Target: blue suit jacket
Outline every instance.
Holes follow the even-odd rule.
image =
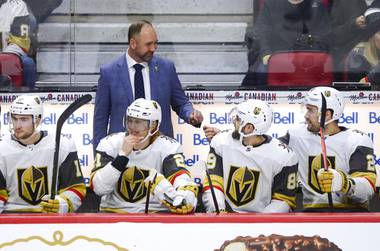
[[[111,133],[120,132],[125,131],[123,120],[127,108],[134,100],[130,82],[128,67],[125,54],[114,61],[101,67],[95,101],[95,105],[93,129],[93,145],[95,149],[101,139]],[[188,123],[189,117],[193,109],[192,105],[189,101],[183,90],[174,65],[171,61],[158,57],[154,56],[149,64],[149,71],[151,90],[151,99],[157,101],[160,105],[162,109],[162,119],[160,127],[160,131],[167,136],[173,137],[173,131],[171,117],[171,108],[183,119]]]

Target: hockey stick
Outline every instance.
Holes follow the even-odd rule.
[[[54,199],[57,191],[57,184],[58,162],[60,146],[60,141],[62,128],[64,123],[69,117],[72,114],[79,108],[90,101],[91,101],[92,97],[90,94],[86,94],[76,100],[67,107],[60,116],[57,123],[56,127],[55,144],[55,148],[53,160],[53,170],[52,179],[51,190],[50,199]]]
[[[153,176],[153,181],[149,181],[148,185],[146,198],[145,209],[145,214],[148,214],[149,209],[150,197],[150,193],[152,185],[153,184],[156,182],[157,174],[158,174],[157,171],[154,177]]]
[[[212,197],[216,212],[216,214],[219,214],[220,212],[216,197],[214,187],[212,183],[212,181],[206,164],[205,170],[206,174],[209,184]]]
[[[212,183],[211,177],[209,173],[208,167],[206,162],[205,170],[206,176],[208,180],[211,193],[213,202],[215,209],[216,213],[219,214],[220,212],[220,210],[217,201],[215,192],[214,187]],[[211,139],[208,139],[209,144],[211,143]],[[211,145],[210,148],[211,150]]]
[[[326,104],[326,99],[322,93],[321,92],[322,100],[321,112],[320,125],[320,135],[322,151],[322,157],[323,159],[322,164],[322,168],[326,170],[324,171],[328,171],[329,167],[328,166],[326,148],[324,136],[325,123],[326,117],[326,109],[327,111]],[[332,200],[332,196],[331,192],[328,192],[328,202],[330,211],[333,212],[334,210],[333,202]]]

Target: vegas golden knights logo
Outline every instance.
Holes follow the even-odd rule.
[[[144,180],[149,176],[149,170],[142,170],[135,167],[129,167],[123,173],[118,183],[118,192],[125,201],[133,203],[138,201],[145,197],[147,191],[146,189]]]
[[[323,194],[323,193],[320,188],[318,181],[317,175],[318,171],[322,168],[323,164],[322,163],[323,161],[322,154],[320,154],[316,156],[309,156],[309,160],[308,158],[309,164],[309,172],[308,183],[311,188],[315,191],[321,194]],[[331,168],[335,169],[335,156],[327,156],[327,165],[333,167]]]
[[[255,116],[256,115],[259,115],[261,111],[261,108],[259,107],[255,107],[253,112]]]
[[[17,171],[18,185],[19,197],[28,203],[33,205],[37,205],[41,202],[41,198],[46,194],[48,194],[47,167],[36,167],[32,166],[26,169],[18,169]]]
[[[331,95],[331,91],[328,90],[324,91],[325,98],[326,97],[330,97]]]
[[[241,167],[231,166],[228,178],[227,185],[226,193],[227,197],[231,200],[231,202],[237,206],[242,206],[248,203],[254,199],[257,187],[259,180],[260,172],[258,171],[252,170],[246,167]]]

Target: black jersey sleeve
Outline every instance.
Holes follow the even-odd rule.
[[[272,189],[272,198],[275,199],[285,201],[291,208],[295,208],[296,205],[295,200],[296,191],[297,185],[297,178],[298,164],[297,164],[290,166],[286,166],[282,168],[281,172],[277,174],[274,178]]]
[[[171,154],[166,157],[163,161],[162,168],[163,175],[173,184],[176,177],[180,176],[180,175],[185,173],[190,176],[190,172],[186,169],[185,160],[183,153],[174,153],[176,154]]]
[[[211,147],[208,155],[207,162],[207,168],[209,172],[212,183],[215,188],[223,192],[224,192],[224,181],[223,176],[224,178],[223,169],[223,162],[222,157],[215,152],[215,149]],[[203,189],[204,191],[209,189],[209,181],[206,177],[204,180]]]

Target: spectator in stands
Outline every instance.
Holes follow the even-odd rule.
[[[8,40],[8,45],[5,49],[4,52],[17,54],[21,59],[23,71],[23,86],[26,86],[30,91],[34,88],[37,77],[37,72],[36,65],[33,59],[27,55],[30,47],[30,40],[22,36],[18,36],[11,33]]]
[[[0,75],[0,88],[4,88],[8,89],[11,85],[11,78],[7,75]]]
[[[308,49],[328,51],[327,41],[322,41],[322,35],[330,29],[328,12],[320,0],[266,0],[263,7],[260,12],[254,28],[254,33],[258,35],[260,50],[259,61],[257,69],[256,85],[265,85],[267,74],[267,64],[271,54],[277,51],[302,50]],[[310,45],[309,41],[315,41]],[[309,39],[309,35],[314,38]]]
[[[379,30],[379,24],[367,24],[364,14],[368,8],[380,8],[380,0],[334,0],[333,3],[331,13],[331,32],[326,33],[326,39],[329,40],[330,50],[334,60],[335,70],[335,80],[340,81],[345,80],[343,75],[344,71],[343,67],[345,64],[345,60],[348,54],[358,43],[367,41],[372,36]]]
[[[380,86],[380,30],[368,40],[370,41],[364,43],[360,43],[349,55],[347,61],[347,72],[349,81],[360,82],[369,82],[374,85]]]
[[[44,22],[57,7],[60,6],[63,0],[24,0],[30,9],[32,14],[33,14],[38,24]]]
[[[11,105],[8,118],[11,134],[4,136],[0,142],[0,212],[6,213],[27,212],[63,213],[74,212],[81,204],[86,192],[85,186],[75,146],[73,140],[61,135],[61,141],[58,160],[57,189],[57,193],[52,200],[49,195],[53,173],[53,157],[55,149],[55,136],[45,131],[40,131],[38,128],[42,121],[43,109],[43,104],[38,96],[28,95],[21,95],[14,100]]]
[[[156,101],[139,98],[130,105],[126,112],[125,126],[128,131],[113,134],[101,140],[96,150],[96,160],[95,167],[92,172],[91,187],[97,195],[102,196],[100,210],[104,212],[137,213],[143,213],[148,205],[151,212],[170,212],[180,214],[192,213],[196,209],[198,188],[195,183],[191,180],[189,172],[185,166],[184,158],[180,144],[173,139],[160,134],[159,127],[161,120],[161,108]],[[149,189],[153,196],[149,197]]]
[[[30,36],[31,40],[31,49],[29,55],[31,55],[35,60],[38,44],[37,36],[38,30],[38,25],[43,22],[49,17],[53,10],[57,8],[62,2],[62,0],[25,0],[23,1],[27,4],[30,18],[31,28]]]
[[[253,29],[248,27],[245,36],[245,43],[247,47],[248,51],[247,57],[248,63],[248,70],[243,80],[242,81],[242,86],[249,86],[255,83],[256,83],[256,69],[258,65],[259,61],[259,40],[257,34],[254,33]]]
[[[167,136],[173,137],[173,131],[171,119],[171,108],[183,119],[188,123],[195,126],[200,125],[203,120],[203,116],[199,111],[195,110],[184,93],[173,62],[154,55],[157,48],[157,37],[156,32],[153,26],[150,22],[144,20],[132,24],[129,28],[128,36],[129,46],[127,52],[112,62],[101,67],[95,102],[93,136],[94,134],[93,145],[95,149],[98,144],[100,139],[111,133],[120,132],[125,131],[123,123],[123,119],[126,109],[136,98],[141,97],[157,101],[162,107],[162,122],[159,129]]]
[[[21,0],[0,0],[0,50],[2,51],[7,45],[7,41],[12,24],[14,28],[18,30],[23,36],[27,36],[29,38],[29,15],[26,4]],[[14,22],[19,27],[15,27]]]
[[[11,1],[6,1],[2,0],[0,8],[0,30],[2,34],[5,38],[3,46],[4,46],[3,52],[9,52],[17,54],[21,59],[23,66],[23,82],[24,86],[27,86],[29,90],[33,88],[35,84],[36,80],[36,65],[32,58],[31,59],[28,55],[31,46],[30,33],[30,17],[28,13],[27,8],[24,2],[19,0]]]

